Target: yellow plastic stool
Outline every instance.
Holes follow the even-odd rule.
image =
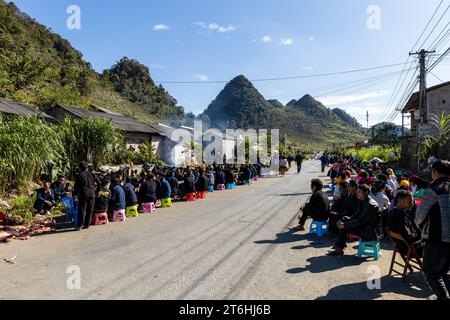
[[[172,199],[170,198],[166,198],[168,199],[162,199],[161,203],[161,207],[164,208],[172,207]]]
[[[136,205],[134,206],[133,206],[126,208],[126,217],[138,217],[139,215],[138,210],[138,206]]]

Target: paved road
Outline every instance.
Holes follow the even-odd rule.
[[[16,241],[0,247],[0,299],[201,299],[406,299],[427,298],[429,294],[418,274],[410,277],[411,283],[404,284],[399,280],[386,277],[391,252],[385,250],[382,260],[378,262],[367,262],[354,256],[351,249],[347,256],[340,258],[328,257],[324,255],[332,244],[329,239],[320,241],[304,233],[294,234],[289,231],[289,227],[295,226],[299,206],[307,199],[311,179],[317,177],[325,178],[319,172],[319,163],[313,161],[304,163],[304,172],[300,175],[291,173],[285,178],[266,179],[251,186],[239,187],[237,191],[217,192],[209,195],[208,199],[192,203],[178,203],[172,208],[158,210],[157,214],[144,216],[130,220],[124,224],[118,223],[95,227],[80,233],[69,232],[37,237],[24,242]],[[79,266],[81,273],[81,289],[69,290],[66,283],[68,278],[66,271],[69,266]],[[366,283],[369,276],[367,271],[370,266],[380,268],[381,290],[368,290]],[[18,258],[13,265],[4,263],[2,258],[9,258],[17,254]]]

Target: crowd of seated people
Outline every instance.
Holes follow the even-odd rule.
[[[395,173],[393,169],[387,168],[377,161],[369,163],[355,157],[324,154],[321,158],[323,173],[325,166],[331,165],[328,175],[332,181],[333,201],[329,203],[328,198],[322,190],[323,186],[320,180],[313,180],[311,184],[312,195],[307,204],[301,208],[302,213],[299,218],[299,224],[293,231],[303,231],[307,216],[318,222],[328,222],[329,230],[336,240],[328,255],[333,256],[343,256],[351,234],[364,242],[378,242],[385,232],[389,231],[400,235],[408,245],[413,247],[419,256],[423,258],[423,271],[427,282],[440,300],[450,300],[450,278],[448,274],[450,265],[450,162],[445,160],[435,160],[429,163],[432,174],[431,184],[409,171]],[[398,250],[404,256],[408,253],[408,247],[400,242]]]

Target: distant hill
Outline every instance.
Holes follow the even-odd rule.
[[[329,147],[333,144],[351,145],[363,139],[362,131],[345,122],[334,112],[315,99],[310,95],[306,95],[298,100],[293,100],[286,107],[280,108],[278,104],[269,103],[245,76],[240,75],[229,82],[216,98],[208,107],[202,116],[208,118],[212,127],[224,128],[253,128],[280,129],[281,135],[287,135],[288,142],[315,147]]]
[[[355,128],[363,130],[362,125],[353,117],[349,115],[346,111],[339,108],[336,108],[331,111],[334,113],[344,122]]]
[[[283,104],[279,101],[275,99],[270,99],[272,100],[267,100],[271,105],[277,108],[282,108],[283,106]]]
[[[50,107],[58,103],[84,108],[90,105],[96,105],[138,118],[141,120],[154,122],[166,120],[182,121],[184,117],[184,109],[176,105],[176,101],[161,87],[154,84],[147,67],[140,64],[136,61],[125,58],[121,60],[109,70],[105,71],[103,75],[98,74],[89,63],[83,60],[82,53],[76,50],[68,41],[19,10],[15,4],[0,0],[0,97],[35,105],[45,108]]]

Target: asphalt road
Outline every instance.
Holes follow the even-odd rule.
[[[354,257],[355,250],[350,249],[344,257],[339,258],[324,256],[332,245],[330,239],[319,240],[304,233],[293,234],[289,229],[297,224],[298,207],[308,199],[310,180],[317,177],[326,178],[319,173],[319,162],[305,162],[302,174],[298,175],[292,172],[285,178],[264,179],[250,186],[240,187],[235,191],[216,192],[208,195],[208,199],[191,203],[176,203],[173,208],[159,210],[154,215],[144,215],[126,222],[94,227],[87,231],[67,232],[35,237],[27,241],[14,241],[6,245],[0,245],[0,299],[426,299],[430,294],[420,276],[414,273],[406,283],[386,276],[392,252],[384,249],[382,260],[375,262]],[[373,271],[380,280],[378,289],[370,290],[366,283]],[[80,288],[71,286],[74,272],[80,271]],[[16,256],[15,264],[4,263],[3,259]]]

